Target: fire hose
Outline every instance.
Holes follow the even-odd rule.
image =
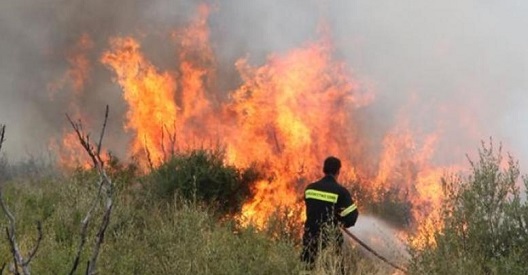
[[[342,230],[347,236],[351,238],[364,248],[375,256],[379,259],[396,269],[401,271],[407,274],[407,270],[393,263],[378,253],[366,244],[353,234],[346,229],[347,228],[342,228]]]

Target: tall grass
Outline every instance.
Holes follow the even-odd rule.
[[[171,202],[158,202],[142,200],[140,194],[127,194],[127,196],[117,196],[116,206],[101,254],[99,269],[101,274],[288,274],[298,269],[297,250],[292,244],[282,240],[273,240],[255,230],[237,228],[229,222],[219,223],[212,209],[177,198]],[[5,185],[6,201],[17,218],[17,235],[21,251],[27,251],[33,246],[36,233],[34,223],[38,220],[42,220],[44,236],[40,248],[31,266],[34,274],[67,274],[71,268],[79,239],[80,221],[84,215],[95,192],[90,174],[59,181],[48,180],[36,183],[12,181]],[[0,262],[10,262],[11,256],[6,239],[0,239]],[[93,238],[100,216],[95,216],[92,220],[89,244],[94,242]],[[6,227],[6,220],[1,218],[0,223],[1,227]],[[82,259],[88,259],[88,248]]]

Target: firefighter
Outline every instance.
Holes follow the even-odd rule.
[[[339,230],[334,229],[341,227],[348,228],[355,225],[358,215],[357,206],[351,198],[349,191],[337,182],[341,167],[341,162],[338,158],[330,156],[324,162],[323,171],[325,176],[318,181],[308,185],[305,190],[304,197],[306,208],[306,219],[304,227],[303,242],[303,248],[301,256],[302,261],[306,263],[309,269],[313,268],[315,259],[319,250],[324,248],[328,245],[330,241],[335,241],[339,250],[343,243],[343,237]],[[324,228],[333,228],[335,231],[327,230]],[[333,232],[333,236],[329,236]]]

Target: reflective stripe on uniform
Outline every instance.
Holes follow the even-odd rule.
[[[340,215],[342,217],[343,217],[349,214],[358,208],[357,207],[354,203],[348,207],[341,212]]]
[[[314,199],[329,202],[336,203],[338,199],[338,194],[310,189],[305,190],[305,198],[308,199]]]

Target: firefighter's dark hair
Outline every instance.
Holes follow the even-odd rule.
[[[336,175],[339,170],[340,170],[341,166],[341,162],[338,158],[331,156],[327,158],[326,158],[324,162],[323,170],[324,174]]]

